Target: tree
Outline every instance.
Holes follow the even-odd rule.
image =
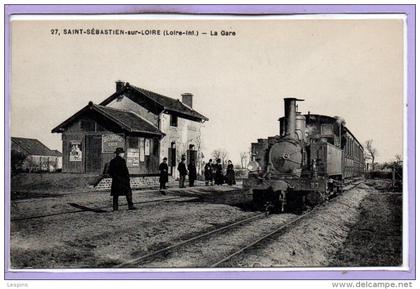
[[[187,145],[184,143],[176,143],[176,163],[180,162],[182,156],[186,157],[187,149]]]
[[[12,175],[16,174],[18,171],[22,169],[23,162],[25,161],[26,157],[27,156],[23,153],[15,150],[12,150],[11,153],[11,171]]]
[[[215,160],[220,159],[221,161],[222,166],[224,167],[228,157],[229,157],[229,153],[224,149],[217,149],[212,152],[212,156]]]
[[[197,158],[198,174],[201,175],[204,166],[203,165],[204,155],[202,151],[202,150],[204,147],[202,140],[202,136],[201,129],[200,129],[197,136],[194,139],[197,146],[196,148],[197,152]]]
[[[366,153],[365,158],[371,160],[371,167],[373,171],[374,169],[375,161],[375,157],[376,157],[378,153],[376,149],[376,148],[373,147],[373,139],[366,141]]]
[[[240,155],[241,167],[242,169],[245,168],[246,164],[246,162],[248,158],[249,153],[247,152],[241,152]]]

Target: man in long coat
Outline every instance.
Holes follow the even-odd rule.
[[[164,157],[162,162],[159,166],[160,177],[159,178],[160,186],[160,190],[162,194],[165,194],[163,190],[166,189],[166,184],[168,181],[168,172],[169,168],[167,164],[167,157]]]
[[[130,185],[130,180],[129,173],[124,156],[124,148],[117,148],[115,152],[116,157],[110,161],[108,170],[108,174],[112,177],[111,194],[113,198],[113,210],[116,211],[118,210],[118,199],[120,195],[125,195],[127,200],[129,210],[137,209],[133,206],[132,195],[132,191]]]
[[[178,168],[179,174],[179,187],[181,188],[185,188],[185,184],[184,186],[186,176],[188,173],[185,163],[185,158],[186,157],[182,156],[181,161],[178,165],[177,170]]]

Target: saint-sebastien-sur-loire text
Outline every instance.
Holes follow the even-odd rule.
[[[199,35],[207,36],[235,36],[238,34],[234,31],[230,30],[211,30],[207,31],[189,30],[165,29],[143,29],[139,30],[133,29],[104,29],[92,28],[88,29],[80,28],[67,28],[61,29],[53,28],[49,30],[51,35],[59,36],[64,35],[68,36],[79,35],[109,36],[175,36],[201,36]]]

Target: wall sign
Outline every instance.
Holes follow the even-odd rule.
[[[139,149],[135,148],[128,148],[127,151],[127,166],[130,167],[139,167]]]
[[[114,134],[106,134],[102,135],[102,153],[114,153],[117,147],[122,147],[124,148],[124,139],[122,136]]]
[[[140,162],[144,162],[145,160],[145,149],[144,151],[145,143],[145,139],[143,138],[139,138],[139,148],[140,158]]]
[[[81,162],[82,160],[81,142],[79,141],[70,141],[71,147],[70,154],[69,158],[70,162]]]

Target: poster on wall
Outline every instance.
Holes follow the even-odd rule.
[[[127,151],[127,166],[130,167],[139,167],[139,149],[135,148],[128,148]]]
[[[106,134],[102,136],[102,153],[114,153],[117,147],[124,147],[124,139],[122,136],[115,134]]]
[[[145,139],[143,138],[139,138],[139,146],[140,158],[140,162],[144,162],[145,158],[145,149],[144,151],[145,143]]]
[[[145,156],[149,156],[150,154],[150,139],[145,139]]]
[[[69,157],[70,162],[78,162],[82,161],[82,155],[81,146],[81,142],[79,141],[71,141],[70,144],[71,142],[70,159]]]

